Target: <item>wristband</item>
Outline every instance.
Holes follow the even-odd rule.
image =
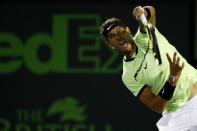
[[[164,85],[164,87],[160,90],[159,95],[160,96],[164,99],[166,100],[170,100],[172,97],[175,89],[176,88],[169,83],[167,81]]]

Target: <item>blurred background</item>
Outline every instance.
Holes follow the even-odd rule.
[[[190,64],[197,68],[197,2],[194,0],[121,0],[92,1],[88,0],[84,1],[77,0],[35,1],[4,1],[0,2],[0,131],[157,131],[156,124],[161,115],[153,112],[140,103],[123,84],[121,80],[122,68],[122,56],[108,48],[99,34],[99,25],[106,19],[113,16],[121,18],[125,23],[129,25],[134,33],[137,31],[138,24],[134,19],[132,15],[132,9],[136,6],[153,5],[157,11],[157,28],[179,51],[187,60]]]

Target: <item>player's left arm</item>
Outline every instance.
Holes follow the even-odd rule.
[[[155,8],[152,6],[148,6],[140,7],[142,6],[138,6],[134,8],[133,11],[133,15],[136,20],[139,21],[140,30],[144,32],[145,32],[145,28],[141,21],[140,22],[140,17],[144,12],[145,17],[146,17],[148,22],[152,24],[153,27],[155,27],[156,23],[156,15],[155,15],[156,13]]]

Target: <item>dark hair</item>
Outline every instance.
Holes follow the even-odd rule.
[[[119,19],[115,17],[111,17],[113,18],[109,18],[105,21],[104,21],[100,27],[100,34],[103,35],[107,40],[108,34],[113,28],[114,28],[118,26],[120,26],[125,27],[125,23],[124,25],[123,22]]]

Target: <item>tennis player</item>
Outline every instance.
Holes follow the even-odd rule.
[[[110,18],[103,22],[100,28],[100,34],[102,34],[106,40],[108,46],[119,51],[124,54],[123,61],[123,71],[122,78],[123,82],[130,91],[143,103],[152,110],[159,113],[162,113],[162,118],[157,122],[157,126],[160,131],[197,131],[197,70],[190,65],[181,55],[168,41],[158,30],[155,25],[156,25],[155,8],[151,6],[146,6],[144,7],[138,6],[133,9],[133,15],[136,20],[139,21],[139,29],[135,35],[132,34],[131,29],[123,23],[120,19],[116,18]],[[144,15],[148,22],[148,26],[144,24],[140,17]],[[147,32],[147,27],[149,29]]]

